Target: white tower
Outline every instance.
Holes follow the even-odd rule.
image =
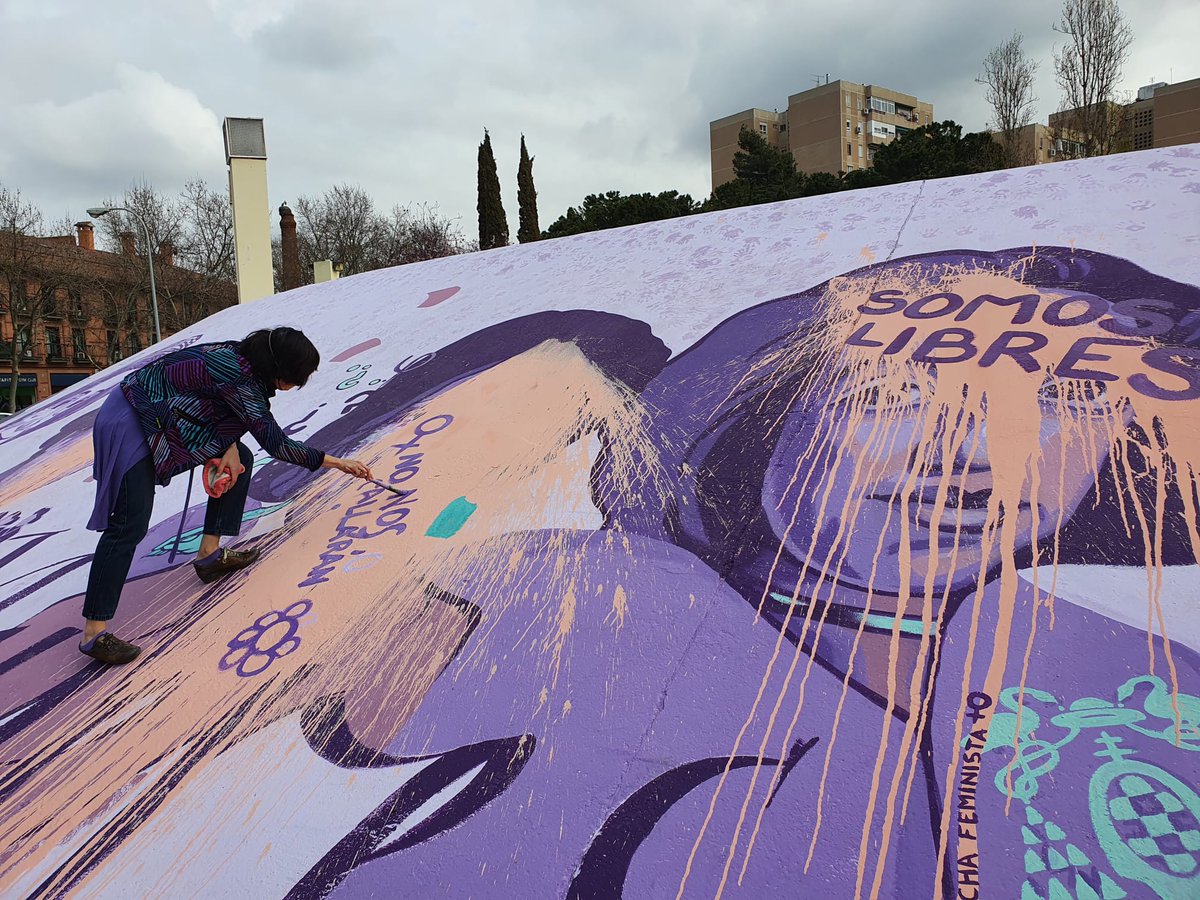
[[[269,218],[270,214],[267,187],[265,137],[262,119],[226,117],[223,127],[233,218],[239,303],[246,303],[274,294],[274,285]]]

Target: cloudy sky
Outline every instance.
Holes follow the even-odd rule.
[[[344,182],[361,184],[384,209],[395,203],[433,203],[475,237],[475,154],[485,126],[492,134],[513,233],[516,229],[516,169],[522,132],[534,157],[542,227],[589,193],[613,189],[629,192],[677,189],[701,198],[709,192],[708,121],[750,107],[785,108],[788,95],[812,86],[814,74],[892,87],[934,102],[937,118],[952,118],[971,130],[985,127],[989,113],[975,79],[986,51],[1017,29],[1040,64],[1036,118],[1042,121],[1058,104],[1051,66],[1055,0],[799,2],[763,0],[609,0],[605,3],[540,0],[429,2],[294,0],[90,0],[0,0],[0,183],[18,188],[52,220],[82,217],[85,208],[142,178],[171,194],[196,175],[220,185],[225,177],[220,125],[225,115],[265,118],[272,204]],[[1123,0],[1136,39],[1122,87],[1200,77],[1194,37],[1200,33],[1200,4],[1193,0]]]

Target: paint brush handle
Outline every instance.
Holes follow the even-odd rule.
[[[370,482],[398,496],[405,496],[406,493],[394,487],[387,485],[376,479],[365,479]]]

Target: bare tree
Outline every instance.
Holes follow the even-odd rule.
[[[186,184],[178,201],[177,209],[183,225],[184,232],[175,247],[176,261],[185,268],[212,278],[236,282],[235,246],[231,204],[227,189],[213,190],[203,179],[194,179]]]
[[[1051,119],[1058,149],[1063,155],[1089,157],[1107,154],[1119,149],[1124,125],[1124,109],[1117,94],[1117,86],[1134,36],[1116,0],[1064,0],[1060,20],[1052,27],[1066,37],[1066,43],[1054,52],[1055,77],[1062,93],[1059,113]]]
[[[19,189],[10,190],[0,183],[0,285],[5,291],[4,304],[11,340],[0,341],[0,356],[7,356],[12,379],[3,405],[11,412],[15,412],[22,361],[33,359],[36,330],[47,314],[53,312],[54,294],[38,287],[43,258],[49,249],[44,242],[44,224],[40,210],[23,198]]]
[[[1004,150],[1007,164],[1012,166],[1033,164],[1032,142],[1025,142],[1021,132],[1031,121],[1033,104],[1036,99],[1033,92],[1034,79],[1038,66],[1024,51],[1023,36],[1015,32],[1012,37],[992,49],[983,60],[983,73],[975,80],[987,87],[986,100],[992,107],[995,119],[993,124]]]
[[[147,182],[143,181],[134,184],[120,197],[106,199],[105,205],[111,207],[124,207],[134,211],[137,217],[121,210],[115,210],[99,220],[103,242],[113,253],[122,250],[122,235],[132,234],[137,255],[144,256],[147,250],[145,233],[139,221],[145,222],[151,244],[150,249],[156,251],[165,241],[175,246],[182,243],[183,224],[178,202],[161,194]]]
[[[299,251],[303,278],[310,280],[312,276],[312,263],[328,258],[347,276],[371,270],[466,252],[472,249],[455,222],[442,217],[433,206],[394,206],[389,214],[378,212],[370,196],[359,186],[340,183],[317,197],[301,196],[295,205]]]
[[[302,271],[311,273],[313,261],[328,259],[340,266],[343,275],[351,275],[377,268],[376,259],[383,236],[383,224],[370,196],[360,187],[343,183],[334,186],[318,197],[301,196],[296,203],[297,233]]]
[[[135,184],[118,199],[107,201],[107,205],[130,208],[145,222],[153,252],[161,325],[164,333],[176,332],[222,307],[231,300],[236,279],[232,215],[227,192],[214,190],[201,179],[192,179],[177,198],[166,197],[145,181]],[[127,334],[126,353],[138,350],[145,316],[139,297],[149,293],[149,271],[145,261],[147,236],[137,218],[117,209],[101,220],[106,245],[119,255],[112,265],[119,270],[111,283],[102,283],[115,273],[98,273],[91,286],[105,301],[104,318],[116,335]],[[124,254],[125,238],[132,233],[134,255]],[[119,356],[122,351],[109,348],[109,357]]]
[[[464,235],[454,222],[441,216],[435,207],[424,205],[409,207],[397,205],[393,209],[389,218],[384,221],[385,244],[381,246],[378,261],[380,267],[400,265],[459,254],[468,251],[469,246]]]

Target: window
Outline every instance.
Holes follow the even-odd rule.
[[[18,329],[15,334],[14,341],[17,354],[25,358],[32,358],[33,352],[29,326],[25,325]]]
[[[849,133],[851,126],[851,121],[849,120],[845,120],[845,126],[848,133]]]
[[[29,309],[28,294],[28,284],[25,282],[10,283],[9,289],[10,301],[13,309],[20,313],[28,313]]]
[[[72,342],[74,358],[78,362],[82,362],[87,360],[87,353],[85,331],[81,328],[72,328]]]
[[[119,361],[122,357],[118,336],[115,330],[109,329],[106,333],[106,341],[108,360],[110,365]]]
[[[853,156],[853,148],[851,144],[847,142],[846,149],[847,156]]]
[[[129,355],[133,355],[141,351],[141,346],[140,337],[136,331],[129,331],[127,339],[127,343]]]
[[[60,328],[56,327],[46,327],[45,331],[46,335],[47,348],[48,356],[53,359],[62,359],[63,353]]]
[[[881,112],[894,115],[896,112],[895,102],[878,98],[870,97],[870,108],[875,111]]]
[[[82,297],[80,293],[77,289],[68,289],[68,311],[71,316],[75,318],[84,318],[84,311]]]
[[[1066,155],[1072,157],[1083,157],[1085,149],[1083,143],[1067,139],[1056,139],[1053,148],[1053,153],[1059,155]]]
[[[41,306],[43,315],[47,317],[54,317],[58,315],[57,293],[57,289],[53,287],[43,286],[41,289]]]
[[[849,109],[852,107],[851,99],[851,95],[847,93],[844,95],[846,108]]]
[[[765,135],[768,133],[768,127],[766,123],[760,123],[759,128],[760,134]]]
[[[858,156],[861,161],[862,157],[863,159],[864,153],[862,145],[859,145],[858,150]]]

